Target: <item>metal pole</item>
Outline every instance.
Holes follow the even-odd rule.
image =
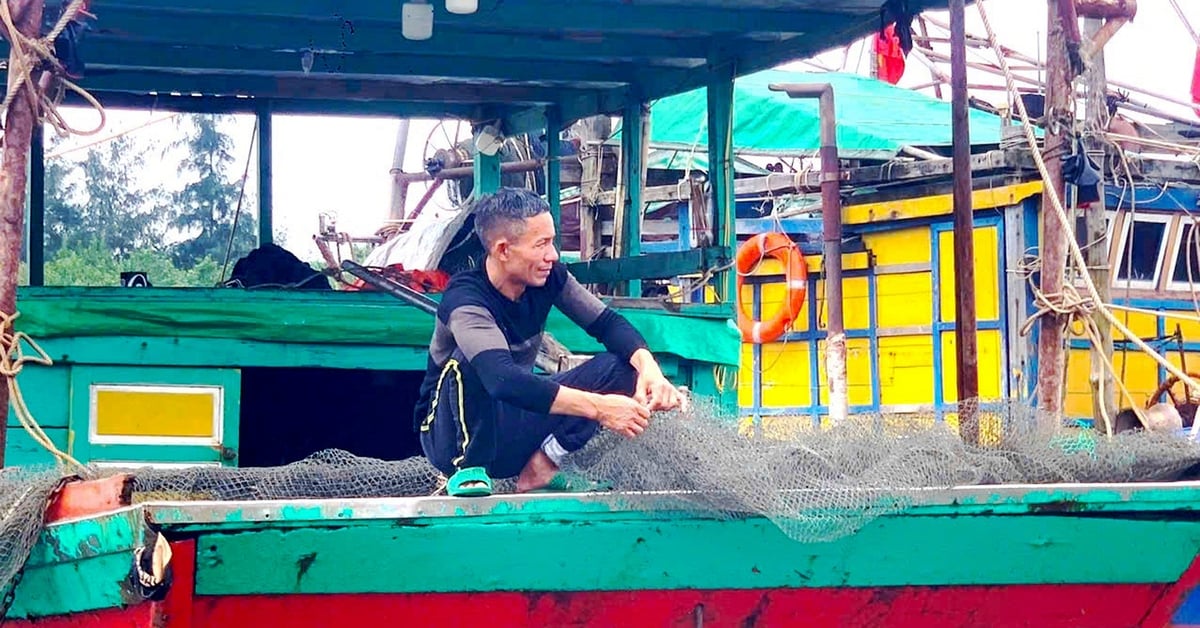
[[[972,180],[965,36],[965,0],[950,0],[951,41],[952,125],[953,140],[954,272],[956,308],[955,330],[956,348],[957,399],[959,406],[959,432],[967,443],[975,444],[979,442],[977,403],[979,395],[977,337],[977,321],[973,232]]]
[[[1046,114],[1048,122],[1045,135],[1045,161],[1049,177],[1049,183],[1063,199],[1062,155],[1068,130],[1063,122],[1070,119],[1072,108],[1072,95],[1063,25],[1057,2],[1048,2]],[[1038,374],[1039,407],[1052,416],[1061,416],[1064,402],[1065,341],[1066,319],[1061,315],[1050,313],[1041,317],[1039,327]],[[1041,292],[1052,300],[1062,292],[1066,271],[1068,231],[1057,218],[1048,193],[1043,195],[1041,209],[1042,234],[1041,241]]]
[[[840,170],[836,134],[836,113],[833,89],[830,84],[787,84],[768,86],[772,91],[786,91],[791,98],[819,98],[821,179],[823,230],[823,265],[828,313],[826,351],[826,363],[829,386],[829,415],[831,422],[846,418],[848,414],[848,396],[846,362],[846,344],[843,309],[842,253],[842,222],[840,196]]]
[[[28,84],[23,82],[17,89],[8,109],[4,127],[3,176],[0,180],[0,243],[0,311],[9,316],[15,315],[17,307],[16,298],[24,230],[26,200],[27,166],[36,117]],[[18,31],[29,38],[38,37],[44,6],[43,0],[0,0],[9,1]],[[0,408],[7,417],[9,406],[8,375],[0,372]],[[4,465],[7,430],[0,430],[0,468]],[[16,67],[22,62],[17,58],[18,53],[14,47],[10,52],[8,68]],[[20,80],[19,73],[8,73],[9,83]],[[11,330],[1,329],[7,335]],[[6,346],[1,349],[6,351],[11,348]]]

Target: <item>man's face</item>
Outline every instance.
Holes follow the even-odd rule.
[[[503,238],[495,244],[497,258],[509,280],[530,287],[540,287],[545,285],[554,262],[560,258],[554,244],[555,228],[552,217],[547,211],[536,216],[524,220],[524,228],[519,235],[511,235]]]

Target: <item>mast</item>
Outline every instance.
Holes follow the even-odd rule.
[[[1116,384],[1111,371],[1105,364],[1112,365],[1114,351],[1111,325],[1097,310],[1091,316],[1099,332],[1100,347],[1092,346],[1090,353],[1091,364],[1089,380],[1092,392],[1093,414],[1096,429],[1104,430],[1103,417],[1114,418],[1116,414]],[[1084,252],[1090,276],[1102,301],[1111,302],[1111,272],[1109,267],[1105,196],[1102,191],[1098,200],[1085,210],[1085,236],[1082,241],[1088,246]],[[1096,48],[1085,75],[1087,91],[1086,110],[1088,132],[1085,136],[1087,152],[1104,154],[1106,147],[1101,135],[1108,126],[1107,87],[1104,53],[1102,48]],[[1094,42],[1104,22],[1100,19],[1088,17],[1085,21],[1085,30],[1089,41]]]
[[[976,306],[973,231],[972,182],[965,33],[965,0],[950,0],[952,75],[952,84],[954,257],[956,314],[955,318],[957,399],[959,406],[959,431],[965,442],[978,444],[979,434],[977,411],[978,389],[977,314]]]
[[[1060,12],[1060,1],[1048,1],[1046,112],[1047,120],[1044,151],[1046,168],[1049,175],[1047,186],[1063,198],[1062,154],[1071,130],[1069,124],[1073,117],[1073,96],[1064,20],[1075,19]],[[1064,406],[1066,316],[1051,311],[1040,318],[1038,356],[1038,372],[1039,408],[1053,416],[1060,416]],[[1063,289],[1065,279],[1069,232],[1057,217],[1049,193],[1042,196],[1041,213],[1042,236],[1040,240],[1041,280],[1040,291],[1051,301],[1057,300]]]

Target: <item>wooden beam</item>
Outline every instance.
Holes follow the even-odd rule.
[[[706,4],[655,4],[585,0],[572,0],[568,10],[559,2],[531,0],[483,0],[478,11],[471,15],[457,15],[446,12],[441,2],[435,2],[434,30],[441,28],[469,29],[490,32],[575,30],[583,33],[636,32],[668,34],[687,32],[709,33],[752,32],[766,38],[819,31],[822,25],[835,24],[850,19],[878,19],[878,9],[851,14],[817,10],[767,9],[742,6],[728,8]],[[153,14],[179,14],[202,18],[261,20],[282,16],[319,21],[342,20],[352,24],[376,22],[392,23],[399,30],[400,7],[388,2],[348,2],[344,0],[301,0],[257,3],[251,7],[239,0],[170,0],[163,2],[148,0],[106,0],[104,8],[149,11]]]
[[[1039,327],[1038,370],[1039,409],[1054,417],[1061,416],[1065,399],[1066,317],[1049,312],[1041,317]],[[1066,273],[1069,230],[1059,219],[1048,194],[1044,194],[1041,210],[1042,232],[1039,250],[1041,261],[1041,292],[1053,300],[1063,290]],[[1070,110],[1073,105],[1073,95],[1066,44],[1057,2],[1048,2],[1047,59],[1047,87],[1046,110],[1048,116]],[[1066,147],[1067,138],[1062,129],[1054,128],[1047,132],[1045,145],[1046,165],[1049,175],[1049,184],[1056,190],[1059,198],[1063,200],[1062,152]]]
[[[338,100],[347,101],[347,109],[362,101],[390,101],[394,103],[438,103],[448,108],[460,104],[545,105],[577,98],[591,98],[595,102],[602,102],[606,91],[532,85],[517,85],[492,82],[437,81],[432,79],[406,76],[382,76],[354,79],[330,77],[275,76],[268,73],[226,74],[199,71],[192,73],[168,72],[153,68],[131,69],[110,69],[91,67],[86,78],[80,81],[80,85],[89,90],[140,93],[225,95],[268,97],[285,101],[313,99],[329,101]]]
[[[1114,421],[1117,412],[1115,379],[1106,365],[1113,365],[1113,341],[1111,324],[1100,312],[1094,312],[1091,317],[1099,333],[1100,347],[1091,347],[1089,382],[1092,392],[1092,405],[1096,428],[1104,430],[1103,415]],[[1085,209],[1085,248],[1083,252],[1088,267],[1087,271],[1103,303],[1111,303],[1111,280],[1105,198],[1101,193],[1098,202]],[[1091,60],[1085,75],[1087,89],[1086,114],[1088,121],[1103,129],[1108,127],[1107,89],[1105,57],[1102,47]],[[1102,27],[1101,19],[1087,18],[1084,23],[1090,41]],[[1087,150],[1106,154],[1106,143],[1102,137],[1090,137]]]
[[[208,46],[226,41],[241,48],[300,51],[304,50],[471,57],[483,54],[491,58],[516,60],[561,59],[593,60],[610,59],[641,63],[704,64],[710,43],[699,34],[656,38],[636,34],[583,32],[542,32],[529,34],[473,31],[445,20],[436,20],[432,38],[422,41],[411,41],[400,37],[398,23],[330,18],[318,19],[288,16],[263,16],[248,20],[244,15],[204,16],[172,10],[165,11],[106,4],[101,16],[87,36],[88,47],[103,47],[113,41],[153,43],[164,46]],[[220,33],[220,40],[214,40],[213,32]]]
[[[965,40],[965,0],[950,0],[950,17],[952,28],[952,120],[954,181],[953,204],[954,277],[955,285],[956,392],[959,405],[959,432],[964,441],[970,445],[979,445],[978,402],[979,393],[977,319],[975,284],[974,220],[972,200],[972,170],[970,162],[971,152]]]
[[[9,75],[9,90],[17,88],[7,110],[4,128],[4,142],[0,181],[0,285],[0,313],[13,317],[17,311],[16,297],[24,231],[26,200],[27,168],[33,131],[38,117],[32,106],[36,95],[30,92],[29,83],[22,81],[17,85],[12,84],[18,79]],[[15,16],[15,27],[24,36],[34,38],[38,36],[43,14],[43,0],[0,0],[8,2]],[[0,372],[0,410],[7,417],[9,408],[9,377]],[[0,430],[0,467],[4,466],[7,430]],[[7,67],[14,67],[22,61],[11,55]],[[12,330],[5,328],[0,330],[8,337]],[[6,345],[1,350],[8,351],[13,348]],[[35,81],[41,72],[35,72]]]
[[[45,174],[44,151],[44,125],[35,124],[31,136],[29,167],[30,167],[28,240],[26,244],[28,255],[29,286],[43,286],[45,270]]]
[[[635,258],[607,259],[569,264],[568,268],[580,283],[587,284],[611,283],[636,279],[663,279],[700,272],[727,264],[732,258],[731,249],[726,247],[710,247],[669,253],[647,253]]]
[[[713,67],[707,83],[707,121],[709,132],[708,152],[709,164],[709,184],[712,195],[714,220],[713,231],[715,245],[734,251],[737,245],[733,167],[734,83],[736,68],[731,62]],[[716,284],[718,299],[734,312],[739,295],[736,286],[736,269],[726,269],[720,274]]]
[[[842,171],[841,179],[843,187],[866,186],[887,182],[951,176],[953,172],[953,164],[950,158],[944,159],[864,167]],[[820,176],[819,172],[810,172],[802,177],[790,174],[768,175],[738,179],[732,183],[737,196],[774,193],[809,192],[819,190]],[[1023,167],[1032,167],[1032,159],[1026,151],[1024,158],[1019,151],[995,150],[971,156],[970,160],[972,172],[979,173]],[[690,192],[680,186],[671,185],[647,188],[644,194],[645,203],[687,200]],[[612,191],[599,195],[599,204],[610,206],[613,202]],[[1193,178],[1199,172],[1191,165]]]
[[[562,129],[562,123],[558,107],[551,107],[546,112],[546,127],[545,131],[546,141],[545,188],[548,202],[555,227],[555,238],[554,245],[556,249],[561,250],[562,239],[561,226],[561,160],[560,133]]]
[[[638,80],[648,71],[645,66],[630,62],[589,62],[567,59],[541,60],[536,63],[515,63],[510,59],[479,56],[467,60],[450,56],[412,53],[394,54],[372,52],[343,53],[339,51],[315,52],[310,70],[306,72],[301,65],[302,51],[281,51],[217,45],[165,46],[161,44],[110,40],[100,43],[88,41],[87,60],[89,70],[136,69],[155,69],[178,72],[202,72],[206,74],[268,74],[272,76],[366,78],[394,76],[428,77],[429,81],[453,79],[491,79],[511,82],[535,81],[543,85],[550,83],[601,88],[617,87]],[[656,68],[652,75],[660,80],[668,80],[673,76],[682,76],[683,71],[669,68]]]
[[[258,242],[259,246],[273,242],[273,191],[272,146],[273,142],[272,125],[272,111],[269,101],[264,101],[259,103],[256,113],[258,129],[258,199],[258,221],[259,233]]]

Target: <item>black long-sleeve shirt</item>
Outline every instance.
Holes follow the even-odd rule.
[[[492,398],[533,412],[548,413],[560,387],[558,383],[532,372],[550,309],[556,307],[618,357],[626,361],[640,348],[646,348],[645,338],[622,317],[585,289],[561,263],[555,263],[544,286],[527,288],[517,301],[512,301],[493,286],[482,268],[460,273],[451,280],[441,300],[430,346],[428,364],[414,412],[414,424],[418,427],[426,418],[433,393],[445,364],[452,357],[468,363]]]

